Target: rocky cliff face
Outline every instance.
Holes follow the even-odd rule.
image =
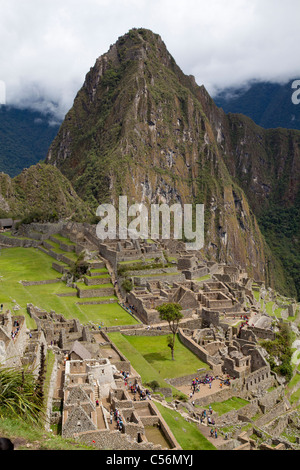
[[[197,86],[193,77],[185,76],[177,65],[159,36],[145,29],[135,29],[119,39],[108,52],[99,58],[86,76],[85,81],[49,150],[46,162],[57,167],[69,178],[78,194],[95,209],[102,202],[113,202],[117,207],[118,195],[126,195],[132,202],[159,203],[205,203],[205,247],[202,254],[211,259],[239,264],[247,269],[250,274],[259,279],[266,279],[266,260],[272,257],[258,226],[253,210],[260,200],[267,199],[270,182],[270,161],[275,158],[271,150],[271,138],[243,116],[226,116],[223,111],[217,108],[204,88]],[[258,153],[263,146],[264,153]],[[296,160],[293,164],[296,168],[298,164]],[[298,143],[293,141],[296,149]]]

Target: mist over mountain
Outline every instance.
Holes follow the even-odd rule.
[[[280,127],[290,129],[300,129],[300,80],[295,79],[291,80],[284,84],[265,82],[251,82],[245,87],[234,88],[230,87],[220,91],[214,96],[215,103],[227,113],[240,113],[250,117],[257,124],[267,129]]]

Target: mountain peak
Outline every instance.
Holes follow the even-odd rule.
[[[281,196],[284,187],[278,179],[273,154],[278,154],[278,160],[290,175],[290,167],[297,168],[298,156],[297,151],[292,151],[289,160],[285,157],[293,147],[297,148],[298,137],[294,134],[286,136],[277,132],[273,135],[256,126],[252,121],[241,116],[228,116],[218,108],[203,86],[198,86],[194,78],[183,73],[170,54],[160,36],[147,29],[134,28],[117,40],[107,53],[100,56],[87,74],[85,81],[48,152],[47,163],[57,166],[73,185],[79,196],[95,210],[100,204],[109,202],[118,207],[119,196],[126,195],[129,203],[158,204],[205,204],[206,243],[204,251],[207,257],[222,262],[237,264],[245,268],[256,280],[268,275],[271,280],[272,272],[265,260],[270,256],[254,215],[271,201],[270,197],[279,184]],[[277,141],[285,143],[279,149]]]

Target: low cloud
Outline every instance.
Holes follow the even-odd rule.
[[[54,116],[57,121],[61,120],[72,104],[77,92],[82,85],[87,72],[94,64],[97,57],[106,52],[116,39],[134,27],[145,27],[160,35],[177,63],[186,74],[193,74],[198,84],[203,84],[213,96],[221,88],[245,85],[251,80],[259,80],[283,83],[293,78],[300,78],[300,74],[297,48],[300,43],[300,30],[299,26],[300,0],[230,0],[226,2],[222,0],[188,0],[184,2],[176,0],[84,0],[42,0],[0,0],[0,79],[6,86],[6,103],[12,105],[37,109]]]

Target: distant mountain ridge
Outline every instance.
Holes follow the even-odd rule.
[[[257,124],[266,129],[277,128],[296,129],[300,130],[300,72],[298,77],[283,84],[264,82],[256,82],[249,84],[246,88],[240,87],[234,88],[230,87],[220,91],[217,95],[214,96],[214,100],[217,106],[222,108],[227,113],[238,113],[243,114],[249,117]]]
[[[10,106],[0,105],[0,170],[12,177],[14,177],[21,173],[23,169],[45,159],[49,147],[57,133],[59,128],[59,124],[49,125],[50,116],[46,116],[39,112],[26,109],[20,109]]]

